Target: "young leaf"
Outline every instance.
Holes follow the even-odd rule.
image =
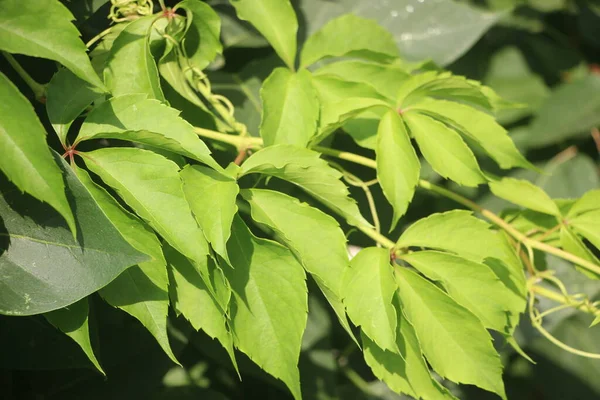
[[[408,263],[431,280],[441,283],[451,297],[459,304],[466,308],[479,318],[485,327],[501,332],[505,332],[507,324],[507,312],[517,315],[523,312],[524,303],[520,301],[514,301],[508,289],[487,265],[468,260],[451,254],[434,251],[420,251],[402,255],[400,258]]]
[[[170,244],[184,255],[192,260],[200,271],[204,280],[222,306],[226,306],[228,297],[224,282],[220,281],[213,284],[206,266],[206,258],[208,254],[208,244],[196,222],[185,198],[177,165],[156,153],[140,149],[123,147],[100,149],[84,154],[83,158],[87,167],[101,178],[107,184],[115,189],[121,198],[143,219]]]
[[[185,36],[183,43],[189,66],[202,70],[206,68],[215,58],[217,54],[221,54],[223,49],[220,40],[221,21],[218,15],[210,6],[203,2],[198,0],[184,0],[176,5],[175,9],[182,8],[186,10],[187,18],[191,18],[191,24]]]
[[[506,399],[502,377],[502,363],[492,344],[490,336],[476,316],[466,309],[459,305],[440,289],[417,274],[405,268],[396,268],[396,276],[401,302],[407,318],[414,327],[422,349],[428,361],[439,375],[458,383],[473,384],[497,394]]]
[[[571,218],[583,213],[600,209],[600,189],[595,190],[591,190],[585,193],[581,198],[577,200],[569,210],[567,214],[567,218]]]
[[[317,199],[347,219],[351,225],[370,225],[360,213],[356,204],[350,197],[347,189],[343,183],[339,180],[341,173],[331,167],[319,157],[319,153],[306,149],[290,145],[275,145],[263,149],[255,153],[243,163],[239,175],[241,176],[252,173],[260,173],[286,180],[300,187]]]
[[[489,184],[490,189],[494,195],[526,208],[540,212],[556,216],[560,218],[561,214],[555,202],[541,189],[528,181],[509,177],[505,177],[500,180],[491,181]]]
[[[420,149],[426,159],[430,163],[434,170],[444,177],[448,178],[462,185],[469,186],[475,186],[486,181],[472,152],[459,135],[442,123],[420,113],[406,112],[401,116],[408,126],[412,136],[416,139]]]
[[[11,315],[33,315],[58,309],[73,303],[105,286],[128,267],[150,259],[124,240],[74,174],[72,169],[56,154],[55,159],[64,175],[78,227],[76,241],[59,214],[50,207],[21,192],[3,178],[0,184],[0,216],[5,224],[0,234],[9,239],[0,256],[0,268],[4,276],[0,283],[0,313]]]
[[[296,73],[284,68],[276,68],[264,82],[260,92],[263,108],[262,119],[260,127],[260,133],[266,147],[275,144],[291,144],[306,147],[310,140],[316,133],[319,116],[319,103],[316,91],[312,85],[310,73],[306,70],[302,70]]]
[[[234,297],[231,307],[231,321],[236,347],[247,355],[265,371],[284,382],[297,400],[301,399],[299,375],[297,364],[299,359],[302,337],[306,325],[307,315],[307,293],[304,270],[288,249],[274,242],[254,237],[241,219],[237,217],[233,222],[232,235],[228,243],[228,250],[233,268],[225,266],[225,272],[231,286]]]
[[[399,219],[405,213],[412,198],[419,179],[420,167],[419,160],[413,148],[404,123],[395,110],[389,110],[380,121],[377,136],[376,160],[377,164],[377,176],[384,194],[394,209],[394,213],[390,230],[393,230]]]
[[[74,235],[76,231],[75,219],[66,197],[62,174],[47,146],[45,129],[37,117],[32,106],[16,87],[4,74],[0,73],[0,136],[0,145],[2,152],[0,159],[0,169],[21,191],[26,192],[38,199],[49,204],[60,213],[67,222]]]
[[[90,339],[88,319],[89,314],[88,301],[86,297],[64,308],[63,308],[44,314],[49,323],[67,335],[77,343],[92,363],[101,373],[106,375],[99,363],[94,353]]]
[[[250,22],[270,43],[277,53],[290,69],[294,69],[296,51],[297,47],[296,37],[298,29],[298,22],[293,8],[288,0],[230,0],[231,4],[235,7],[238,17],[242,20]]]
[[[349,82],[357,82],[370,85],[387,98],[395,101],[398,91],[403,81],[409,78],[410,74],[399,65],[395,64],[383,64],[360,60],[343,60],[322,66],[314,72],[315,78],[324,75],[333,75]]]
[[[346,270],[342,292],[348,315],[354,324],[361,327],[362,331],[381,348],[395,353],[399,352],[396,342],[396,331],[397,321],[396,312],[392,304],[392,301],[396,288],[388,249],[371,247],[362,250],[350,261],[350,268]]]
[[[173,307],[178,314],[182,314],[196,330],[202,329],[207,335],[218,340],[228,353],[234,366],[237,367],[233,346],[233,336],[227,329],[227,319],[218,302],[211,294],[202,277],[195,266],[185,257],[170,246],[166,245],[164,252],[167,259],[169,275],[169,293]],[[217,271],[215,266],[211,271]]]
[[[94,87],[90,86],[67,69],[61,68],[54,76],[48,85],[47,90],[46,109],[49,120],[53,127],[61,143],[65,146],[68,131],[72,123],[91,103],[102,95],[100,91]]]
[[[317,283],[334,309],[340,322],[349,334],[353,336],[347,321],[345,311],[341,302],[342,297],[341,293],[343,276],[349,265],[345,237],[336,220],[319,210],[282,193],[270,190],[254,189],[241,191],[242,196],[250,203],[252,219],[273,229],[281,239],[298,257],[307,271],[313,275]]]
[[[86,47],[79,37],[79,33],[71,22],[74,18],[70,11],[57,0],[1,0],[0,5],[0,50],[53,60],[62,64],[82,79],[99,88],[104,90],[105,86],[93,69],[90,61],[86,53]]]
[[[119,96],[129,94],[145,94],[149,98],[164,101],[164,96],[160,87],[160,82],[157,67],[150,51],[149,38],[153,25],[157,18],[154,14],[136,19],[132,22],[119,34],[111,48],[104,72],[105,81],[113,96]]]
[[[303,47],[300,58],[300,67],[307,67],[326,57],[334,57],[353,56],[380,61],[387,61],[399,57],[399,52],[392,36],[388,31],[372,20],[362,18],[352,14],[346,14],[330,21],[319,30],[308,38]]]
[[[226,245],[230,235],[232,221],[237,211],[236,199],[239,189],[236,181],[232,178],[208,168],[196,165],[192,166],[188,165],[179,173],[184,183],[183,187],[186,198],[194,215],[206,238],[217,254],[229,261],[226,249]]]
[[[453,127],[465,136],[474,140],[504,169],[519,167],[535,169],[523,156],[518,150],[504,128],[496,122],[493,116],[461,103],[449,101],[426,98],[412,106],[411,109],[419,110]]]
[[[210,155],[210,151],[203,141],[196,135],[192,126],[179,116],[179,111],[165,105],[154,99],[145,99],[145,95],[141,94],[114,97],[101,104],[89,113],[80,130],[77,142],[97,138],[113,138],[132,141],[154,146],[186,156],[202,162],[216,169],[222,169]]]

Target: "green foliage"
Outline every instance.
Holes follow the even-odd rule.
[[[592,338],[599,320],[600,180],[591,149],[583,147],[583,133],[591,133],[599,147],[597,73],[572,68],[569,82],[558,83],[562,70],[552,68],[549,39],[534,32],[553,22],[534,19],[537,14],[485,11],[451,1],[348,2],[231,0],[229,4],[199,1],[93,0],[84,7],[74,2],[6,0],[0,3],[0,47],[9,66],[0,76],[0,312],[1,382],[20,382],[22,370],[44,368],[65,381],[49,391],[60,398],[241,398],[251,391],[264,398],[367,399],[397,398],[396,393],[419,399],[481,398],[484,390],[505,399],[515,391],[516,362],[530,362],[543,346],[530,333],[533,329],[568,353],[597,361],[593,340],[581,340],[579,350],[557,336],[582,323],[584,313],[591,328],[577,333]],[[490,35],[445,71],[440,67],[458,59],[501,16],[505,35]],[[100,382],[78,370],[91,367],[109,378]],[[58,61],[58,68],[30,56]],[[449,199],[472,211],[454,209]],[[559,310],[568,310],[570,317],[558,319]],[[112,24],[99,28],[107,14]],[[26,94],[41,102],[33,107]],[[444,198],[424,197],[422,190]],[[585,34],[586,45],[597,43]]]

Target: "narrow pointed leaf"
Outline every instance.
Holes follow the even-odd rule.
[[[506,177],[499,180],[489,182],[490,189],[494,195],[526,208],[540,212],[560,217],[561,213],[556,204],[544,191],[544,190],[528,181],[509,177]]]
[[[427,116],[411,112],[407,112],[401,116],[409,128],[411,134],[416,140],[423,155],[437,173],[464,186],[476,186],[485,181],[476,159],[472,152],[462,139],[459,134],[442,123]]]
[[[269,42],[273,47],[279,56],[286,64],[290,69],[294,68],[297,45],[296,39],[298,28],[298,24],[295,12],[289,0],[230,0],[231,4],[235,7],[237,14],[240,19],[250,22]]]
[[[347,219],[350,224],[357,225],[370,225],[361,215],[355,202],[349,197],[349,193],[345,185],[339,180],[341,173],[331,167],[319,157],[319,153],[309,150],[290,145],[277,145],[265,148],[255,153],[243,163],[239,175],[241,176],[251,173],[260,173],[286,180],[300,187],[317,199]]]
[[[377,164],[377,177],[384,194],[393,207],[394,213],[390,230],[393,230],[399,219],[405,213],[412,198],[419,179],[420,163],[412,145],[403,121],[394,110],[389,110],[380,121],[377,136],[376,158]]]
[[[30,194],[39,200],[49,204],[61,214],[75,235],[76,229],[75,221],[65,193],[65,188],[61,171],[49,150],[46,140],[46,131],[37,117],[32,106],[16,87],[4,74],[0,73],[0,137],[0,145],[2,152],[0,159],[0,170],[22,191]]]
[[[421,111],[453,127],[465,136],[474,140],[504,169],[516,167],[535,169],[520,153],[504,128],[496,122],[493,116],[461,103],[450,101],[427,98],[412,106],[412,108]]]
[[[559,235],[560,246],[564,250],[575,255],[576,256],[593,263],[599,266],[600,262],[591,250],[575,232],[579,233],[575,226],[568,227],[566,226],[562,226]],[[583,274],[592,279],[600,279],[600,275],[593,272],[584,267],[580,267],[577,263],[574,267]]]
[[[567,218],[571,218],[580,214],[600,209],[600,188],[595,190],[591,190],[587,192],[579,199],[573,205],[569,210],[567,214]]]
[[[466,308],[479,318],[485,327],[501,332],[505,332],[507,324],[507,311],[517,315],[524,311],[524,302],[514,301],[508,288],[503,285],[501,281],[487,265],[474,262],[458,256],[436,251],[420,251],[402,255],[401,259],[407,262],[431,280],[441,283],[451,297],[459,304]]]
[[[1,0],[0,5],[0,50],[53,60],[62,64],[82,79],[99,88],[104,89],[103,83],[94,71],[86,52],[86,48],[79,36],[79,32],[71,22],[75,19],[69,10],[57,0]]]
[[[577,232],[583,236],[597,248],[600,249],[600,209],[597,210],[586,212],[575,217],[570,220],[570,225],[574,227]]]
[[[54,76],[48,85],[47,90],[46,109],[49,120],[53,127],[61,143],[65,146],[68,131],[72,123],[93,101],[102,96],[102,92],[86,83],[67,69],[61,68]]]
[[[343,296],[349,318],[355,325],[360,326],[363,332],[383,349],[398,353],[396,341],[396,312],[392,304],[392,301],[396,288],[388,249],[371,247],[363,249],[352,259],[344,277]]]
[[[321,211],[280,192],[258,189],[242,190],[242,196],[250,203],[252,219],[273,229],[285,244],[294,251],[307,271],[312,274],[327,299],[332,305],[344,329],[353,337],[347,321],[345,312],[343,307],[335,307],[341,303],[342,297],[341,293],[343,276],[349,265],[345,236],[335,219]]]
[[[236,199],[239,189],[236,180],[206,167],[188,165],[179,173],[184,183],[184,193],[192,211],[206,238],[217,253],[226,260],[230,261],[226,250],[226,245],[229,238],[233,219],[237,211]]]
[[[302,49],[300,66],[306,67],[326,57],[354,56],[379,61],[388,61],[399,56],[398,49],[391,34],[373,20],[362,18],[352,14],[346,14],[330,21],[319,30],[309,37]]]
[[[233,347],[233,338],[227,327],[227,319],[218,302],[211,294],[202,277],[195,266],[185,257],[170,246],[166,245],[165,254],[168,263],[169,277],[169,291],[171,302],[177,314],[182,314],[192,325],[197,330],[202,330],[210,337],[218,340],[228,353],[235,367],[237,368]]]
[[[459,305],[440,289],[417,274],[405,268],[398,268],[396,272],[396,279],[403,308],[408,320],[414,327],[422,349],[428,361],[439,375],[458,383],[473,384],[497,394],[506,399],[502,377],[502,363],[492,344],[491,338],[479,320],[471,312]]]
[[[306,325],[307,315],[307,293],[304,270],[288,249],[276,243],[254,237],[239,217],[234,219],[231,238],[227,245],[233,268],[225,267],[226,275],[231,285],[234,296],[231,307],[231,321],[236,347],[247,355],[265,371],[284,382],[297,400],[301,399],[299,375],[297,364],[299,359],[302,337]]]
[[[312,85],[310,73],[304,69],[296,73],[284,68],[276,68],[264,82],[260,92],[263,106],[262,120],[260,127],[260,133],[266,147],[275,144],[291,144],[306,147],[312,137],[316,134],[319,117],[319,103],[316,91]]]
[[[0,282],[0,313],[11,315],[33,315],[65,307],[98,290],[110,282],[128,267],[149,260],[148,256],[138,251],[125,241],[69,167],[59,156],[55,155],[66,180],[67,188],[78,226],[76,241],[67,225],[55,210],[27,195],[23,195],[12,185],[3,179],[0,183],[0,216],[4,223],[0,236],[4,238],[0,258],[0,268],[3,278]]]
[[[149,98],[164,101],[164,96],[160,87],[160,82],[157,67],[150,51],[149,39],[153,24],[156,20],[156,16],[150,15],[135,20],[126,26],[113,43],[104,71],[105,81],[113,96],[119,96],[127,94],[146,94]]]
[[[199,139],[191,125],[179,116],[179,111],[165,105],[154,99],[145,99],[143,94],[135,94],[114,97],[95,108],[86,118],[79,132],[78,141],[82,141],[97,138],[112,138],[137,142],[165,149],[200,161],[216,169],[221,169],[210,155],[210,151],[203,141]]]
[[[217,54],[221,54],[223,49],[220,41],[221,21],[217,13],[207,4],[199,0],[186,0],[177,4],[176,8],[181,8],[185,9],[188,16],[192,18],[190,27],[185,36],[183,43],[188,62],[191,66],[201,70],[205,69],[215,58]]]
[[[66,307],[44,314],[49,323],[67,335],[77,343],[95,367],[103,374],[105,374],[94,353],[90,338],[89,326],[88,321],[89,311],[87,297]]]

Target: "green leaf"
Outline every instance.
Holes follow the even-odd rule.
[[[141,94],[114,97],[101,104],[89,113],[80,130],[77,140],[82,141],[97,138],[112,138],[132,141],[154,146],[180,154],[202,162],[216,169],[222,169],[210,155],[210,151],[203,141],[199,138],[190,124],[179,116],[179,111],[165,105],[154,99],[145,99],[145,95]]]
[[[166,245],[164,251],[167,258],[170,284],[169,291],[172,305],[177,314],[181,314],[188,320],[196,330],[202,330],[212,338],[216,338],[226,350],[235,368],[237,367],[233,346],[233,335],[228,331],[226,316],[216,299],[211,294],[197,268],[185,257],[170,246]],[[212,272],[217,268],[213,265]]]
[[[597,94],[600,89],[600,77],[596,74],[590,74],[584,78],[575,81],[562,84],[550,95],[536,113],[529,132],[527,144],[532,147],[541,147],[562,142],[570,138],[589,135],[590,129],[600,124],[600,100]]]
[[[464,186],[475,186],[486,181],[472,152],[459,135],[442,123],[422,114],[408,112],[401,115],[425,158],[437,173]]]
[[[306,270],[312,274],[325,296],[332,306],[341,324],[351,337],[354,337],[347,321],[345,312],[341,299],[342,280],[349,263],[346,247],[346,240],[343,232],[335,219],[321,211],[280,192],[258,189],[250,189],[241,191],[242,196],[250,203],[252,218],[259,223],[267,225],[276,232],[279,238],[296,254]]]
[[[559,234],[559,242],[562,249],[583,259],[598,265],[600,262],[590,249],[581,239],[577,234],[583,233],[579,231],[574,227],[561,226]],[[585,268],[575,264],[576,269],[583,274],[592,279],[600,279],[600,275],[597,274]],[[581,235],[587,238],[588,233],[592,236],[597,235],[594,231]]]
[[[377,163],[377,176],[384,194],[394,209],[394,213],[390,230],[393,230],[399,219],[405,213],[408,206],[413,197],[419,178],[420,168],[419,160],[413,148],[403,121],[394,110],[389,110],[381,120],[377,133],[376,159]]]
[[[103,94],[98,89],[90,86],[67,69],[59,69],[48,85],[47,90],[46,109],[50,123],[51,123],[61,143],[65,146],[68,131],[73,121],[95,100]]]
[[[208,252],[208,244],[196,222],[185,198],[181,180],[178,173],[179,168],[176,164],[157,154],[146,150],[122,147],[101,149],[82,154],[87,167],[101,178],[107,184],[115,189],[119,195],[132,209],[177,250],[192,260],[201,273],[204,280],[222,306],[226,306],[228,297],[224,281],[212,282],[206,263]]]
[[[428,367],[421,353],[420,345],[414,329],[402,312],[396,309],[398,322],[396,337],[399,354],[394,353],[381,349],[363,333],[362,337],[365,361],[371,368],[376,377],[384,381],[393,390],[398,393],[405,393],[411,396],[428,400],[447,399],[456,399],[432,377]]]
[[[231,227],[234,216],[237,212],[236,197],[239,191],[239,187],[234,179],[208,168],[196,165],[192,166],[188,165],[179,173],[184,183],[183,187],[185,196],[196,219],[208,241],[219,255],[229,262],[226,247],[227,242],[230,236]]]
[[[365,19],[352,14],[348,14],[331,20],[318,31],[309,37],[303,46],[300,57],[300,67],[307,67],[324,58],[333,57],[353,56],[380,61],[387,61],[399,57],[399,52],[391,34],[373,20]]]
[[[489,265],[502,280],[524,304],[525,296],[527,292],[525,278],[522,265],[514,250],[508,243],[501,233],[495,233],[485,221],[473,217],[471,211],[455,210],[444,213],[437,213],[416,222],[403,232],[396,245],[397,248],[420,247],[448,251],[478,263],[491,259],[499,260],[502,264],[490,263]]]
[[[347,98],[359,97],[366,98],[372,98],[389,102],[391,106],[393,103],[374,88],[370,82],[357,82],[331,74],[321,74],[311,77],[312,83],[315,88],[322,103],[333,103],[338,102]]]
[[[528,181],[509,177],[505,177],[500,180],[491,181],[489,184],[490,189],[494,195],[526,208],[540,212],[556,216],[560,218],[561,214],[556,204],[542,189]]]
[[[412,106],[411,109],[419,110],[449,125],[465,136],[474,140],[504,169],[519,167],[535,169],[523,156],[518,150],[504,128],[496,122],[493,116],[461,103],[428,98]]]
[[[124,240],[65,162],[55,155],[64,175],[78,227],[76,241],[67,225],[56,211],[31,197],[23,194],[7,181],[2,180],[0,187],[3,196],[0,200],[0,215],[5,225],[0,231],[0,237],[4,237],[0,259],[0,268],[4,276],[0,283],[0,313],[11,315],[33,315],[58,309],[73,303],[105,286],[129,266],[148,260],[149,257],[139,252]]]
[[[497,394],[506,399],[502,377],[502,363],[492,344],[490,336],[476,316],[458,304],[440,289],[414,272],[404,268],[396,268],[396,276],[401,302],[407,318],[414,327],[422,349],[428,361],[439,375],[458,383],[473,384]]]
[[[113,96],[119,96],[129,94],[145,94],[149,98],[164,101],[164,96],[161,89],[157,67],[150,51],[149,39],[153,25],[158,17],[149,15],[135,20],[126,26],[113,43],[104,71],[104,79]]]
[[[49,323],[64,333],[77,343],[95,367],[104,375],[106,375],[99,363],[95,355],[91,344],[88,320],[89,315],[88,302],[87,297],[66,307],[44,314]]]
[[[276,177],[290,182],[298,186],[339,214],[343,216],[353,225],[370,225],[362,216],[354,200],[349,197],[348,188],[338,179],[343,175],[338,171],[332,168],[323,160],[319,157],[319,153],[306,149],[290,145],[275,145],[260,150],[247,159],[242,165],[239,175],[241,176],[252,173],[259,173]]]
[[[397,287],[394,281],[393,270],[390,264],[390,258],[389,249],[370,247],[362,250],[351,260],[350,265],[344,276],[343,291],[343,296],[348,315],[354,324],[361,327],[362,331],[381,348],[395,353],[399,352],[396,342],[396,331],[397,321],[396,312],[392,304],[392,300]]]
[[[277,53],[290,69],[294,68],[297,45],[296,38],[298,27],[295,11],[288,0],[230,0],[231,4],[235,7],[238,17],[242,20],[250,22],[270,43]]]
[[[507,312],[517,315],[524,311],[524,303],[520,301],[514,301],[508,289],[487,265],[471,261],[461,257],[450,254],[434,251],[419,251],[400,256],[401,259],[407,262],[429,279],[440,283],[455,301],[466,308],[479,318],[485,327],[501,332],[505,332],[507,324]]]
[[[221,21],[218,15],[210,6],[203,2],[198,0],[184,0],[176,5],[175,9],[182,8],[186,10],[187,17],[191,19],[191,24],[185,36],[183,44],[189,65],[199,70],[203,70],[214,60],[217,54],[221,54],[223,49],[220,40]]]
[[[79,32],[71,22],[74,18],[70,11],[57,0],[3,0],[0,4],[0,50],[53,60],[59,62],[70,70],[80,78],[101,89],[105,89],[105,86],[94,71],[86,52],[86,48],[79,36]]]
[[[263,107],[262,120],[260,128],[260,133],[266,147],[275,144],[291,144],[306,147],[312,137],[316,134],[319,117],[319,103],[316,91],[312,85],[311,76],[308,71],[302,70],[296,73],[284,68],[276,68],[264,82],[260,92]]]
[[[586,212],[570,219],[569,223],[577,232],[583,236],[597,248],[600,249],[600,209],[595,210]]]
[[[361,60],[345,60],[331,63],[320,67],[314,73],[316,77],[323,75],[333,75],[349,82],[356,82],[368,84],[377,90],[377,92],[394,101],[402,82],[408,78],[409,74],[401,65],[395,64],[383,64]]]
[[[2,152],[0,159],[0,169],[21,191],[26,192],[38,199],[49,204],[60,213],[67,222],[74,236],[77,230],[74,217],[65,194],[65,188],[61,172],[48,148],[46,141],[46,131],[37,117],[32,106],[16,87],[4,74],[0,73],[0,98],[4,100],[0,104],[0,145]]]
[[[236,347],[247,355],[265,371],[284,382],[292,393],[295,399],[301,399],[299,375],[297,364],[299,359],[302,337],[307,318],[307,292],[304,270],[288,249],[274,242],[254,237],[239,217],[234,219],[231,238],[227,245],[233,268],[224,267],[234,295],[231,306],[231,322]]]
[[[587,192],[579,199],[573,205],[570,209],[567,214],[567,218],[571,218],[584,213],[600,209],[600,188],[595,190],[591,190]]]

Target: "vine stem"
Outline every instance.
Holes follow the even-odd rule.
[[[17,73],[25,82],[33,92],[36,100],[43,102],[45,98],[46,91],[46,87],[33,79],[18,62],[12,55],[6,52],[2,52],[3,56],[5,57],[8,62]]]
[[[112,30],[114,26],[111,26],[98,34],[89,40],[85,45],[88,49],[95,43],[102,38],[112,31]]]
[[[600,266],[590,262],[573,254],[531,238],[520,232],[493,212],[482,207],[471,200],[449,190],[425,180],[419,180],[418,186],[423,189],[428,190],[453,200],[480,214],[497,226],[501,228],[524,245],[556,256],[576,264],[590,271],[600,275]],[[253,137],[243,137],[230,135],[201,128],[195,128],[198,135],[228,143],[237,147],[241,146],[258,147],[262,146],[262,139]],[[312,149],[326,155],[351,162],[371,168],[376,169],[377,165],[375,160],[352,153],[314,145]],[[369,228],[359,226],[358,229],[386,247],[393,248],[395,244],[388,239]]]

